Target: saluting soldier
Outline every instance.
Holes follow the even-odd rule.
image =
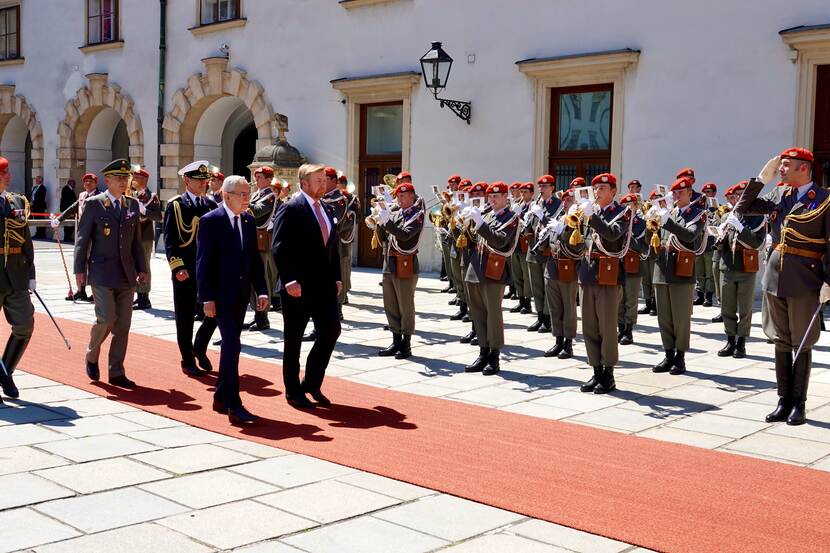
[[[718,353],[719,357],[745,358],[746,354],[745,344],[750,332],[756,277],[759,267],[760,249],[764,244],[766,236],[766,220],[764,216],[753,216],[732,212],[723,214],[719,228],[720,236],[716,244],[721,282],[721,311],[728,343]],[[729,188],[726,194],[728,198],[741,194],[749,182],[743,181]]]
[[[596,203],[585,200],[569,209],[576,219],[586,221],[587,233],[584,259],[579,268],[579,281],[582,292],[581,306],[582,328],[589,364],[593,369],[593,376],[580,387],[580,391],[604,394],[616,390],[614,368],[618,360],[618,345],[614,330],[621,293],[621,287],[625,280],[625,273],[622,264],[626,240],[630,231],[630,222],[624,220],[624,214],[628,211],[615,201],[617,186],[616,176],[610,173],[604,173],[593,177],[592,182]]]
[[[696,287],[696,298],[693,305],[713,306],[713,297],[716,290],[715,285],[713,268],[714,236],[709,236],[706,247],[703,254],[697,257],[695,269]],[[707,214],[707,225],[716,226],[719,222],[716,207],[707,205],[707,199],[703,198],[699,201],[700,207],[704,208]],[[716,198],[717,186],[712,182],[708,182],[703,185],[701,191],[706,198]]]
[[[124,360],[126,355],[132,312],[132,303],[136,285],[145,282],[147,270],[138,227],[139,212],[138,201],[125,195],[132,174],[129,160],[118,158],[102,169],[107,190],[86,200],[78,228],[74,254],[74,271],[78,287],[83,289],[88,275],[94,298],[96,321],[91,330],[90,342],[86,354],[86,373],[91,380],[96,381],[100,378],[99,359],[101,345],[111,332],[112,336],[108,358],[108,380],[111,385],[132,389],[137,385],[125,375]]]
[[[671,185],[674,208],[660,208],[656,205],[648,217],[659,226],[660,244],[655,266],[653,281],[655,288],[658,323],[665,355],[664,359],[652,368],[655,373],[669,372],[674,375],[682,374],[686,371],[685,352],[689,350],[691,317],[695,277],[695,258],[702,253],[705,246],[704,237],[706,230],[706,212],[699,202],[692,202],[692,180],[682,176]]]
[[[637,307],[643,276],[645,272],[645,260],[649,254],[649,244],[646,240],[646,222],[641,216],[640,205],[640,197],[638,193],[629,193],[621,198],[620,205],[629,209],[624,218],[626,222],[631,222],[631,238],[624,259],[625,281],[623,286],[618,315],[618,344],[623,345],[634,344],[633,329],[637,322],[638,312]],[[632,188],[629,182],[629,190]]]
[[[574,204],[574,191],[570,189],[564,191],[561,198],[563,209],[559,215],[548,223],[549,233],[548,243],[552,254],[548,257],[545,270],[545,294],[551,321],[551,328],[555,341],[554,346],[545,352],[544,357],[556,357],[566,359],[573,357],[573,342],[577,329],[577,307],[576,300],[578,289],[577,277],[581,258],[584,250],[584,242],[571,244],[570,239],[575,229],[567,225],[565,221],[567,210]]]
[[[257,230],[257,245],[265,270],[265,275],[269,298],[273,298],[273,289],[277,280],[276,268],[270,250],[273,223],[273,219],[280,202],[271,185],[274,175],[274,170],[268,166],[261,166],[254,171],[253,176],[256,188],[250,198],[249,212],[253,215]],[[263,311],[257,311],[257,292],[252,287],[250,299],[250,305],[254,313],[254,319],[245,325],[249,331],[262,331],[270,329],[270,323],[267,309]]]
[[[528,314],[532,312],[531,302],[532,292],[527,255],[530,248],[530,236],[526,234],[519,237],[519,243],[511,258],[511,275],[514,281],[519,303],[509,310],[513,313]],[[534,190],[534,182],[521,183],[519,188],[520,200],[511,210],[518,214],[521,222],[526,216],[533,200]]]
[[[137,291],[137,297],[134,303],[134,309],[141,310],[153,308],[148,296],[151,290],[151,259],[155,246],[155,223],[161,223],[163,215],[160,201],[157,195],[148,188],[149,173],[143,167],[133,171],[132,185],[134,192],[134,197],[137,201],[140,213],[138,231],[140,236],[147,269],[147,278],[145,283],[139,285]]]
[[[561,202],[554,194],[555,178],[550,175],[543,175],[536,181],[540,194],[538,200],[532,203],[523,222],[523,234],[527,236],[532,246],[537,244],[541,232],[545,227],[550,219],[559,209]],[[526,329],[530,332],[550,333],[550,318],[545,299],[544,269],[546,264],[546,259],[542,252],[531,247],[526,255],[534,304],[537,314],[537,321],[533,323]]]
[[[424,222],[424,211],[417,205],[414,186],[408,182],[402,182],[395,188],[395,195],[400,209],[392,211],[389,206],[383,206],[380,210],[377,223],[377,232],[383,246],[383,297],[389,328],[393,336],[393,341],[391,345],[379,351],[378,356],[393,356],[397,359],[405,359],[411,356],[411,337],[415,330],[415,312],[414,297],[419,271],[417,254],[419,241]]]
[[[653,281],[654,266],[657,253],[650,247],[645,257],[641,262],[642,270],[642,290],[644,301],[644,306],[637,311],[638,314],[647,314],[652,316],[656,316],[656,302]],[[650,244],[653,233],[647,224],[644,239],[645,244]],[[651,191],[649,198],[649,202],[655,201],[657,197],[657,189]],[[643,215],[648,212],[647,205],[643,207]]]
[[[352,251],[352,247],[356,234],[358,216],[362,213],[359,198],[347,189],[349,181],[345,175],[339,175],[338,184],[341,193],[345,200],[346,206],[345,213],[336,226],[339,239],[342,286],[341,292],[338,298],[341,309],[341,320],[342,318],[342,305],[349,304],[348,293],[351,289]]]
[[[494,375],[500,371],[500,350],[504,344],[504,330],[502,310],[503,291],[510,278],[508,260],[517,244],[519,220],[518,215],[511,211],[508,204],[508,185],[498,180],[488,186],[486,193],[489,209],[470,207],[465,209],[464,217],[472,222],[474,231],[478,238],[465,277],[468,287],[471,314],[478,338],[480,351],[478,358],[471,364],[465,367],[465,372],[481,372],[485,375]]]
[[[740,214],[768,215],[775,245],[766,264],[763,285],[769,311],[775,330],[775,365],[779,399],[776,409],[765,418],[767,422],[787,421],[790,426],[806,423],[806,402],[811,366],[812,349],[819,337],[820,331],[815,315],[819,306],[830,299],[830,251],[830,192],[818,186],[813,179],[814,154],[805,148],[789,148],[768,162],[757,178],[750,181],[735,209]],[[765,184],[771,182],[777,171],[784,185],[776,187],[762,198],[758,197]],[[801,347],[798,357],[793,355]]]
[[[182,177],[185,187],[184,193],[169,200],[164,213],[162,231],[164,236],[166,255],[172,273],[174,308],[178,345],[181,356],[181,367],[184,374],[194,377],[212,371],[212,364],[206,354],[207,347],[217,325],[215,318],[204,316],[194,339],[193,330],[198,294],[196,275],[197,235],[199,218],[217,207],[216,203],[205,195],[207,181],[210,177],[209,162],[202,160],[188,164],[177,172]]]
[[[50,224],[53,229],[59,227],[62,222],[70,218],[75,220],[75,226],[77,227],[87,199],[100,193],[97,187],[98,183],[98,177],[93,173],[85,173],[82,178],[82,185],[84,189],[78,196],[78,200],[61,212],[58,216],[51,219]],[[85,286],[77,289],[73,296],[65,298],[68,301],[80,301],[93,302],[92,298],[87,295]]]
[[[0,368],[0,384],[5,395],[12,398],[19,398],[19,391],[13,380],[13,374],[29,342],[34,326],[33,307],[29,291],[36,289],[34,258],[34,250],[28,223],[29,204],[24,195],[7,192],[12,178],[7,158],[0,157],[0,219],[3,231],[3,245],[0,249],[0,265],[0,305],[11,328],[11,332],[5,347]],[[4,403],[0,396],[0,404]]]

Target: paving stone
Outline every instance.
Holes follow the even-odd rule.
[[[79,399],[53,403],[49,404],[50,409],[68,413],[78,417],[86,417],[100,415],[113,414],[138,411],[137,409],[126,404],[101,397],[96,397],[88,399]]]
[[[38,545],[64,540],[80,535],[78,531],[32,510],[27,508],[22,508],[0,512],[0,526],[3,530],[0,534],[0,553],[15,551],[34,547]]]
[[[351,376],[350,379],[355,381],[367,383],[377,384],[385,386],[399,386],[421,381],[429,377],[427,377],[414,371],[409,371],[395,367],[366,372],[362,372]]]
[[[830,444],[806,440],[797,438],[771,434],[770,432],[761,432],[726,445],[726,449],[755,454],[807,464],[814,462],[830,454]]]
[[[511,552],[534,553],[569,553],[567,550],[547,544],[513,535],[503,534],[493,534],[478,537],[441,550],[450,553],[500,553]]]
[[[213,469],[255,461],[255,457],[221,447],[217,444],[199,444],[175,448],[170,448],[134,455],[132,458],[176,474],[185,474]]]
[[[157,429],[178,426],[184,424],[177,421],[151,413],[142,411],[119,413],[117,417],[137,424],[147,428]]]
[[[13,447],[0,449],[0,476],[13,473],[34,471],[40,469],[53,467],[63,465],[69,463],[66,459],[40,451],[32,447],[26,446]]]
[[[164,519],[158,522],[162,525],[220,549],[229,549],[296,532],[316,526],[316,523],[249,500],[192,512]],[[232,522],[244,521],[244,524]]]
[[[812,414],[808,412],[808,423],[798,426],[792,426],[784,424],[776,424],[772,426],[766,431],[767,433],[817,442],[821,442],[825,444],[830,444],[830,432],[827,431],[830,426],[825,422],[812,419]]]
[[[26,403],[21,403],[16,405],[9,403],[7,408],[0,409],[0,426],[40,422],[68,418],[67,414],[62,413]]]
[[[515,521],[523,517],[517,514],[447,495],[429,497],[375,514],[375,517],[451,541],[465,539]]]
[[[232,471],[285,488],[299,486],[352,473],[354,469],[303,455],[287,455],[229,468]]]
[[[129,436],[158,446],[166,448],[208,443],[228,440],[228,437],[220,434],[189,426],[176,426],[174,427],[150,430],[144,430],[130,433]]]
[[[279,541],[266,541],[260,543],[234,550],[234,553],[303,553],[298,549],[290,546]]]
[[[145,427],[112,415],[104,415],[65,420],[43,422],[41,425],[61,433],[77,438],[96,435],[125,433],[145,429]]]
[[[496,407],[501,407],[513,404],[526,402],[541,396],[530,393],[497,386],[492,386],[454,394],[448,398],[453,399]]]
[[[63,440],[40,444],[38,447],[76,462],[84,462],[139,453],[159,449],[155,446],[117,434],[109,435],[93,436],[76,439],[69,439],[64,435],[54,433],[64,438]]]
[[[773,410],[774,406],[767,405],[743,400],[728,403],[721,406],[716,410],[712,411],[712,414],[734,417],[755,421],[764,421],[766,415]]]
[[[21,371],[16,371],[14,374],[15,385],[21,390],[25,390],[47,386],[58,386],[60,383],[32,374]]]
[[[62,440],[67,440],[68,436],[42,427],[36,424],[22,424],[20,425],[0,426],[0,443],[4,447],[11,447],[40,444]]]
[[[405,501],[409,501],[437,493],[431,490],[389,478],[365,472],[354,472],[354,473],[336,478],[336,481],[341,482]]]
[[[271,493],[279,489],[274,486],[225,470],[213,470],[192,475],[185,476],[142,485],[141,489],[166,498],[194,509],[200,509]]]
[[[37,475],[83,494],[87,494],[169,478],[170,474],[123,457],[115,458],[65,466],[38,471]]]
[[[664,426],[650,429],[638,434],[638,436],[660,440],[684,444],[707,449],[714,449],[733,441],[733,438],[714,435]]]
[[[626,400],[610,395],[585,394],[578,391],[566,391],[534,400],[533,403],[552,406],[575,411],[582,413],[607,408],[620,403]]]
[[[630,548],[628,544],[545,521],[537,520],[528,520],[510,528],[510,532],[542,542],[555,545],[566,549],[581,553],[618,553]]]
[[[390,544],[394,544],[394,553],[426,553],[448,543],[444,540],[417,532],[404,527],[371,517],[359,517],[348,521],[316,529],[283,539],[287,543],[310,553],[329,553],[335,551],[339,553],[390,553]]]
[[[192,553],[210,553],[212,549],[174,531],[152,523],[145,523],[80,537],[66,541],[35,548],[36,553],[74,553],[82,551],[84,553],[138,553],[159,552]]]
[[[735,438],[740,438],[754,433],[770,426],[766,423],[746,420],[712,414],[704,413],[678,420],[667,425],[671,427],[696,431],[728,437]]]
[[[580,414],[580,412],[561,408],[550,405],[544,405],[539,403],[529,402],[525,402],[506,406],[500,410],[541,418],[556,420],[562,419]]]
[[[397,391],[404,392],[427,397],[440,397],[455,393],[455,390],[441,386],[434,385],[424,381],[422,381],[393,388]],[[327,369],[327,375],[330,373]]]
[[[0,510],[30,505],[54,499],[69,497],[75,495],[72,491],[58,485],[51,481],[32,474],[23,473],[0,476]]]
[[[325,524],[367,513],[398,504],[399,500],[340,482],[329,480],[298,487],[257,498],[258,501],[311,520]]]
[[[268,446],[255,442],[244,440],[233,440],[229,441],[219,442],[214,445],[256,457],[261,458],[268,458],[293,454],[291,452],[277,448]]]
[[[627,410],[616,407],[612,407],[574,416],[568,420],[572,422],[579,422],[614,429],[637,432],[663,424],[666,422],[665,418],[657,417],[653,416],[649,413],[641,413],[634,411]]]
[[[184,507],[136,488],[125,488],[100,493],[53,501],[38,505],[37,510],[58,520],[88,533],[96,532],[148,521],[187,511]]]
[[[29,388],[22,392],[20,400],[30,404],[46,404],[81,399],[88,399],[98,397],[93,394],[80,389],[65,385],[58,385],[54,386],[47,386],[35,388]],[[18,378],[15,372],[15,382],[18,383]]]

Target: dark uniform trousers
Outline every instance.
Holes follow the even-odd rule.
[[[135,290],[135,286],[127,286],[114,288],[93,284],[91,286],[95,304],[96,323],[91,330],[90,340],[86,356],[87,361],[97,363],[99,358],[101,345],[111,332],[112,336],[108,357],[108,371],[109,379],[125,374],[123,362],[126,355],[129,332],[131,324],[133,298]],[[191,326],[193,319],[191,315]]]
[[[205,317],[200,326],[194,339],[193,333],[194,325],[194,308],[197,304],[197,285],[194,272],[188,271],[190,277],[180,283],[174,276],[173,283],[174,310],[177,330],[177,342],[183,361],[191,365],[195,362],[194,352],[201,354],[205,352],[208,346],[210,339],[217,327],[216,319],[209,317]]]
[[[243,324],[248,302],[247,291],[243,289],[235,305],[216,304],[217,313],[215,321],[219,331],[222,342],[220,353],[220,369],[215,388],[214,399],[230,409],[234,409],[242,405],[239,393],[239,375],[238,370],[220,370],[224,367],[237,367],[241,350],[240,330]]]
[[[722,275],[723,273],[720,268],[720,259],[721,255],[719,250],[715,250],[712,254],[712,271],[713,275],[715,296],[718,302],[722,304]]]
[[[695,267],[696,289],[702,293],[715,293],[715,288],[713,270],[713,251],[708,251],[696,258]]]
[[[618,323],[633,325],[637,324],[638,315],[637,310],[640,291],[643,279],[639,274],[633,273],[628,273],[625,278],[625,282],[622,288],[622,297],[619,305],[618,316]]]
[[[338,244],[340,256],[340,260],[342,289],[338,297],[338,304],[343,305],[346,299],[348,293],[351,289],[352,252],[352,243],[343,243],[342,241]]]
[[[695,283],[654,283],[657,306],[658,326],[661,334],[661,338],[664,349],[675,349],[681,352],[689,351],[690,337],[690,322],[692,311],[692,303],[695,290]]]
[[[453,245],[451,246],[450,261],[450,266],[453,280],[454,280],[456,288],[456,295],[459,300],[464,303],[468,302],[465,278],[464,280],[465,269],[462,258],[462,250]],[[455,257],[451,256],[453,251],[455,252]]]
[[[149,294],[151,290],[151,259],[154,249],[154,240],[142,240],[141,244],[143,249],[145,262],[147,269],[147,278],[145,282],[138,285],[137,292],[144,294]]]
[[[653,281],[654,265],[655,261],[651,254],[647,259],[641,262],[641,266],[643,267],[643,275],[641,280],[643,297],[645,301],[654,300],[654,288]]]
[[[736,271],[719,271],[720,276],[721,312],[727,336],[748,337],[751,329],[752,311],[757,273]]]
[[[4,312],[7,323],[10,325],[12,336],[20,340],[28,341],[33,332],[34,322],[34,310],[28,290],[13,290],[5,275],[5,271],[2,271],[3,276],[0,280],[0,307]]]
[[[548,315],[548,308],[545,301],[544,262],[537,262],[528,260],[527,264],[532,295],[536,312],[542,314]]]
[[[510,269],[517,295],[522,298],[532,298],[532,293],[531,284],[528,263],[525,258],[526,253],[521,253],[520,248],[517,248],[517,251],[511,256]]]
[[[384,304],[390,331],[396,334],[411,336],[415,330],[415,312],[414,295],[419,275],[415,274],[409,279],[401,279],[393,274],[384,274],[382,280]]]
[[[608,367],[616,365],[618,358],[618,348],[616,322],[618,306],[621,296],[621,285],[582,284],[581,312],[582,316],[582,328],[589,365],[593,367],[602,366]]]
[[[817,322],[807,333],[812,316],[818,307],[818,289],[800,295],[789,297],[779,297],[769,292],[765,293],[770,317],[776,330],[776,335],[774,340],[776,352],[784,352],[794,354],[804,338],[804,346],[800,355],[806,360],[806,376],[798,375],[797,371],[801,367],[796,367],[795,380],[791,374],[789,379],[777,378],[778,390],[778,395],[783,398],[791,396],[796,400],[804,401],[807,394],[811,364],[811,350],[818,340],[820,335],[820,326]],[[794,386],[800,388],[796,390],[787,389]]]
[[[556,337],[572,338],[576,337],[577,323],[576,298],[579,284],[575,281],[566,282],[545,277],[545,294],[549,315],[550,313],[552,335]]]
[[[504,333],[503,318],[501,306],[505,287],[504,283],[484,279],[484,282],[474,283],[467,282],[469,307],[471,311],[475,330],[481,347],[493,349],[501,349],[504,344]]]

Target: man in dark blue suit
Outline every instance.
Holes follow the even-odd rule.
[[[216,412],[228,415],[231,425],[253,424],[259,418],[243,408],[239,393],[238,361],[241,349],[240,336],[252,285],[258,295],[257,310],[262,311],[267,308],[269,302],[262,261],[257,248],[256,231],[253,217],[247,212],[249,201],[249,185],[242,176],[231,175],[224,180],[222,188],[223,204],[200,218],[197,239],[196,275],[199,300],[204,303],[205,316],[215,318],[222,340],[218,378],[214,397],[213,408]]]
[[[287,402],[295,408],[313,408],[314,404],[304,394],[309,393],[319,405],[328,406],[332,403],[320,392],[326,368],[341,331],[337,297],[342,287],[337,235],[335,231],[336,222],[330,219],[320,202],[326,188],[323,165],[305,164],[298,169],[301,191],[280,208],[275,217],[272,251],[280,279],[279,287],[282,300],[284,329],[283,375]],[[318,335],[307,358],[303,382],[299,380],[301,341],[310,318],[313,322]]]

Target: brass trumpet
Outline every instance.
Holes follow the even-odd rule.
[[[731,212],[732,211],[732,207],[730,205],[726,204],[722,204],[718,206],[717,212],[719,217],[721,217],[727,213]]]
[[[583,208],[578,208],[571,214],[567,214],[565,217],[565,222],[568,227],[574,229],[569,239],[569,245],[575,246],[584,242],[584,239],[581,232],[581,226],[584,215]]]
[[[648,231],[652,233],[650,242],[650,246],[655,250],[659,249],[661,243],[659,234],[660,232],[660,219],[658,215],[654,214],[655,215],[649,215],[646,221],[646,227]]]

